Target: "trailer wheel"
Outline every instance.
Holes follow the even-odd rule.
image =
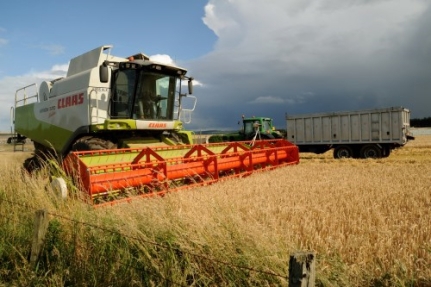
[[[385,158],[389,156],[391,153],[391,148],[387,146],[384,146],[383,148],[383,152],[382,157],[386,157]]]
[[[261,134],[261,139],[264,140],[268,140],[275,139],[274,135],[272,134]]]
[[[353,152],[352,148],[346,145],[340,145],[342,146],[338,146],[334,149],[333,156],[333,157],[337,159],[344,158],[352,158],[353,156]]]
[[[376,145],[366,145],[361,148],[361,152],[360,153],[362,158],[366,159],[369,158],[381,158],[383,153],[381,148]]]

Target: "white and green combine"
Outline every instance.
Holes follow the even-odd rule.
[[[141,53],[126,57],[110,56],[111,46],[102,46],[71,60],[66,77],[44,82],[38,87],[34,84],[16,90],[13,112],[15,137],[20,143],[28,139],[34,142],[35,155],[25,161],[24,167],[31,172],[39,168],[46,159],[52,156],[58,159],[66,174],[72,177],[76,186],[87,194],[90,202],[94,203],[120,196],[128,200],[131,191],[141,197],[163,194],[168,191],[195,185],[203,185],[215,182],[220,178],[245,176],[255,171],[299,163],[297,147],[283,139],[276,142],[264,142],[251,145],[239,142],[199,145],[193,145],[193,132],[184,130],[182,119],[189,123],[191,112],[195,109],[196,99],[192,94],[192,78],[186,75],[186,70],[177,66],[151,61],[147,55]],[[54,176],[51,185],[63,196],[67,195],[66,180]],[[188,90],[183,94],[182,83],[187,83]],[[187,100],[187,109],[182,107]]]
[[[125,58],[110,55],[111,46],[101,46],[71,60],[66,77],[42,82],[38,91],[36,84],[19,89],[15,96],[14,119],[14,128],[18,138],[29,138],[34,142],[37,157],[27,161],[27,167],[36,166],[39,155],[48,153],[65,156],[71,151],[110,149],[132,147],[139,145],[172,145],[192,143],[192,132],[184,130],[180,118],[182,112],[191,112],[191,110],[183,111],[181,103],[184,97],[192,98],[193,110],[196,98],[192,96],[192,78],[186,76],[186,70],[176,66],[150,61],[148,56],[141,53]],[[181,93],[182,83],[185,79],[188,83],[188,93]],[[37,91],[29,95],[32,90]]]

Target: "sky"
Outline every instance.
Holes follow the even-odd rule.
[[[10,113],[16,90],[30,84],[65,76],[70,59],[102,45],[113,45],[112,54],[125,57],[142,52],[155,59],[167,59],[188,70],[188,75],[195,78],[194,96],[198,99],[191,121],[185,128],[195,130],[222,129],[237,129],[242,115],[273,117],[277,128],[286,128],[285,115],[368,109],[402,106],[410,110],[412,118],[431,117],[431,1],[427,0],[199,0],[179,1],[171,0],[85,1],[81,0],[69,1],[46,0],[34,1],[15,0],[0,2],[0,120],[0,131],[11,131]]]

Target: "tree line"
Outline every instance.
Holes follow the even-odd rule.
[[[410,122],[410,126],[413,127],[431,127],[431,117],[424,117],[426,118],[416,119],[411,119]]]

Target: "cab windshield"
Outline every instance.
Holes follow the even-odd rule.
[[[265,131],[271,131],[271,122],[267,120],[263,120],[262,123],[262,130]]]
[[[177,77],[140,70],[132,69],[118,70],[113,76],[112,96],[111,105],[111,118],[122,119],[165,120],[173,120],[174,105],[175,99],[175,92],[177,81]]]
[[[244,130],[245,134],[255,133],[257,130],[262,131],[266,131],[264,132],[270,131],[272,130],[272,126],[271,121],[267,120],[263,120],[259,121],[260,120],[257,120],[253,121],[246,121],[244,124]]]

